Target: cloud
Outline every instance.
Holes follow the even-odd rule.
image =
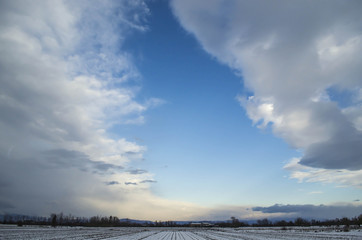
[[[284,170],[285,169],[291,172],[290,178],[296,179],[300,182],[306,181],[307,182],[317,182],[332,183],[336,184],[336,186],[340,187],[344,187],[353,186],[357,188],[362,188],[361,180],[362,178],[362,170],[353,171],[349,170],[340,170],[328,169],[314,168],[306,166],[300,164],[300,158],[293,158],[289,163],[284,166]]]
[[[362,117],[361,104],[362,74],[360,66],[362,62],[362,35],[360,30],[362,19],[360,12],[362,6],[360,1],[352,1],[347,4],[341,1],[298,1],[290,4],[285,1],[270,2],[266,1],[231,1],[217,0],[209,1],[173,0],[171,4],[174,13],[183,27],[197,38],[203,48],[219,61],[234,69],[242,75],[247,90],[236,98],[246,110],[249,117],[259,128],[271,127],[274,133],[296,149],[302,149],[303,155],[300,159],[300,164],[315,169],[339,169],[357,171],[362,169],[362,128],[361,121]],[[346,99],[346,95],[356,97]]]
[[[0,209],[9,210],[13,209],[14,207],[12,204],[6,201],[4,201],[0,199]]]
[[[112,164],[101,161],[96,161],[92,160],[85,154],[81,152],[74,151],[70,151],[63,149],[55,149],[43,152],[42,154],[44,158],[44,162],[49,164],[49,166],[53,166],[57,168],[77,168],[82,171],[86,171],[96,173],[111,173],[120,172],[124,167],[117,165]]]
[[[117,181],[108,181],[110,182],[105,182],[105,184],[109,186],[112,185],[116,185],[121,184]]]
[[[143,174],[149,172],[147,170],[139,169],[131,169],[133,170],[128,170],[127,172],[134,175]]]
[[[259,211],[263,213],[279,213],[290,214],[289,217],[302,217],[310,219],[314,218],[315,219],[320,219],[322,218],[327,219],[331,219],[343,217],[349,217],[349,218],[358,216],[362,211],[362,205],[354,205],[350,204],[340,205],[288,205],[276,204],[269,207],[255,207],[251,209],[254,211]]]
[[[0,9],[0,109],[1,113],[0,120],[0,193],[1,197],[0,212],[12,207],[14,213],[45,216],[52,212],[69,212],[81,216],[88,216],[100,213],[121,214],[107,207],[110,200],[127,204],[140,195],[153,199],[146,186],[136,189],[137,194],[131,195],[125,187],[109,188],[104,186],[124,182],[137,182],[153,177],[146,171],[139,171],[137,175],[132,176],[124,170],[128,168],[132,161],[142,159],[146,147],[110,133],[108,129],[117,124],[138,124],[144,122],[143,113],[163,101],[155,98],[140,102],[135,100],[141,89],[138,72],[132,61],[132,56],[123,49],[123,41],[133,31],[148,31],[145,19],[150,12],[143,1],[124,1],[36,1],[29,5],[24,1],[2,1]]]
[[[157,183],[157,181],[153,180],[143,180],[139,183]]]
[[[133,182],[125,182],[125,185],[139,185],[137,183]]]
[[[233,206],[219,205],[221,206],[216,206],[212,208],[206,209],[204,210],[203,214],[194,218],[193,220],[197,220],[201,221],[206,220],[212,220],[219,221],[230,220],[231,216],[233,216],[238,219],[247,220],[253,220],[263,218],[270,215],[258,212],[252,211],[251,207],[249,206]]]

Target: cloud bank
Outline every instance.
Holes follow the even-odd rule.
[[[26,214],[49,214],[49,211],[63,211],[95,207],[96,212],[99,206],[86,205],[87,198],[98,198],[103,194],[107,196],[120,195],[115,192],[104,190],[104,182],[128,181],[128,177],[124,170],[128,163],[142,157],[145,147],[121,138],[111,138],[107,133],[107,129],[115,124],[127,124],[142,121],[142,114],[147,108],[146,104],[135,101],[137,90],[132,89],[132,81],[138,74],[126,52],[121,50],[123,39],[127,32],[144,24],[142,19],[148,10],[142,1],[130,5],[106,1],[102,2],[70,1],[39,1],[29,4],[24,1],[1,1],[0,48],[1,53],[0,62],[1,85],[0,96],[0,127],[1,135],[0,142],[1,168],[0,187],[2,202],[12,202],[13,211]],[[141,13],[140,18],[129,20],[126,24],[122,24],[136,8]],[[3,203],[1,211],[10,210]],[[140,180],[150,178],[149,174],[145,175]],[[127,152],[133,152],[132,158],[128,157]]]
[[[337,218],[346,217],[350,218],[358,216],[362,211],[362,205],[351,205],[353,204],[345,205],[286,205],[277,204],[267,207],[255,207],[251,209],[254,211],[258,211],[264,213],[281,213],[286,214],[290,217],[301,217],[309,219],[319,219],[323,216],[322,218],[327,219],[333,219]]]
[[[301,149],[303,153],[297,164],[305,168],[305,174],[310,174],[317,169],[336,170],[344,170],[345,183],[355,185],[348,181],[351,175],[356,176],[356,172],[361,183],[362,155],[362,73],[361,69],[362,61],[362,18],[361,14],[362,6],[360,1],[298,1],[231,1],[217,0],[209,1],[173,0],[171,5],[175,15],[183,27],[197,38],[203,48],[220,62],[234,69],[242,75],[246,87],[252,94],[246,92],[239,94],[238,99],[250,118],[259,127],[271,127],[275,135],[284,139],[288,144],[297,149]],[[311,179],[309,175],[305,175],[304,179]],[[292,168],[292,176],[296,173]]]
[[[0,151],[0,213],[14,213],[46,216],[53,212],[71,213],[78,216],[90,216],[98,214],[108,214],[134,218],[167,219],[171,216],[186,218],[193,215],[196,207],[191,204],[160,199],[152,194],[149,189],[149,184],[128,185],[123,183],[145,183],[153,181],[153,175],[145,170],[132,170],[132,162],[141,160],[146,147],[109,133],[109,129],[116,124],[142,124],[144,120],[143,113],[151,107],[160,104],[162,100],[154,98],[140,102],[135,99],[140,90],[139,80],[140,76],[132,62],[132,56],[123,49],[123,42],[130,33],[148,31],[146,19],[150,12],[144,1],[34,1],[30,4],[26,1],[0,1],[0,8]]]

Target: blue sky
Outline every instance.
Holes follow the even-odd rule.
[[[155,174],[158,184],[154,187],[162,196],[190,201],[202,204],[221,204],[225,202],[236,204],[244,199],[243,186],[236,188],[231,183],[255,181],[253,172],[260,171],[262,175],[270,176],[270,167],[282,177],[280,160],[286,160],[292,157],[295,151],[291,149],[282,141],[272,136],[268,130],[261,131],[253,126],[236,99],[237,94],[245,91],[242,86],[242,80],[228,67],[219,63],[203,51],[201,47],[192,36],[183,30],[172,14],[168,5],[163,1],[150,4],[151,15],[148,19],[149,31],[130,38],[128,49],[136,56],[141,55],[138,68],[142,75],[143,92],[162,99],[166,102],[157,109],[152,110],[146,114],[146,123],[142,126],[125,127],[121,125],[118,130],[120,135],[129,131],[128,138],[137,137],[147,144],[148,151],[145,155],[146,161],[137,167],[145,167]],[[210,198],[218,189],[224,193],[216,197]],[[266,166],[265,170],[259,169],[259,164]]]
[[[300,216],[318,218],[354,216],[361,212],[362,163],[360,146],[362,142],[361,75],[360,71],[362,38],[358,0],[347,5],[340,1],[324,2],[297,1],[289,4],[279,1],[271,7],[267,1],[175,1],[128,1],[55,1],[54,7],[42,0],[27,9],[22,1],[2,2],[1,39],[1,106],[0,129],[3,134],[1,142],[0,212],[43,215],[61,211],[78,215],[113,214],[122,217],[156,220],[227,219],[231,216],[246,219]]]
[[[163,1],[157,1],[149,4],[151,15],[148,19],[149,31],[131,37],[125,47],[136,57],[137,67],[142,74],[143,92],[165,100],[165,104],[147,114],[146,123],[142,126],[135,126],[131,134],[136,131],[138,137],[147,143],[148,152],[145,156],[147,160],[143,165],[153,173],[158,182],[154,188],[157,193],[164,197],[189,201],[205,205],[220,204],[248,204],[252,202],[257,204],[286,203],[285,198],[290,198],[293,203],[302,203],[306,201],[315,204],[325,203],[331,195],[323,196],[315,196],[314,192],[320,195],[321,189],[331,188],[333,193],[337,191],[334,187],[317,184],[299,184],[294,180],[286,180],[287,172],[282,168],[288,160],[301,155],[299,151],[291,147],[279,138],[274,136],[268,128],[260,130],[254,126],[236,99],[237,94],[250,94],[243,86],[243,79],[237,72],[206,53],[193,36],[182,29],[170,10],[169,5]],[[359,190],[347,191],[348,199],[335,197],[335,201],[349,201],[359,197]],[[338,103],[346,100],[348,95],[338,98]],[[121,135],[123,129],[119,129]],[[291,191],[294,196],[290,196]]]

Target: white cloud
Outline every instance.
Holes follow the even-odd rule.
[[[315,170],[312,174],[322,176],[325,169],[337,169],[362,170],[362,142],[360,100],[357,96],[346,109],[341,103],[343,96],[332,97],[328,95],[328,90],[332,87],[348,92],[360,92],[362,88],[362,74],[361,70],[362,60],[361,27],[362,17],[360,13],[362,6],[360,1],[351,1],[347,4],[342,1],[276,1],[228,1],[220,0],[208,1],[174,0],[171,5],[174,13],[184,28],[195,36],[207,52],[214,56],[221,62],[239,71],[242,75],[246,87],[254,93],[252,97],[238,97],[241,104],[247,111],[248,116],[260,127],[271,126],[275,134],[297,149],[302,149],[304,154],[299,163]],[[347,174],[340,177],[348,179]],[[304,176],[307,172],[299,173]]]
[[[339,187],[344,187],[353,186],[357,188],[362,188],[361,180],[362,178],[362,170],[352,171],[343,169],[343,170],[326,169],[318,168],[314,168],[306,166],[300,164],[300,159],[296,158],[290,161],[289,163],[284,166],[285,169],[291,172],[290,178],[296,179],[300,182],[306,181],[307,182],[317,182],[332,183]]]
[[[144,20],[149,11],[143,1],[72,1],[37,1],[30,4],[25,1],[2,1],[0,9],[0,130],[1,134],[0,141],[0,202],[12,202],[11,206],[3,203],[0,212],[9,211],[24,214],[46,215],[52,212],[69,212],[82,216],[88,216],[94,214],[119,214],[138,198],[146,202],[156,198],[147,190],[147,185],[135,186],[136,192],[131,194],[127,186],[114,183],[139,182],[154,178],[152,174],[145,171],[134,174],[127,172],[130,162],[142,159],[146,147],[126,139],[109,134],[108,129],[115,124],[141,124],[144,120],[143,114],[147,109],[161,104],[162,100],[152,98],[142,103],[135,100],[140,88],[137,84],[139,74],[133,65],[131,56],[122,49],[122,43],[130,30],[147,30]],[[124,207],[115,208],[104,207],[113,202]],[[158,206],[161,211],[169,207],[166,203]],[[129,208],[127,217],[135,216]]]

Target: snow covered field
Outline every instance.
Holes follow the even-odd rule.
[[[362,230],[356,229],[349,232],[338,232],[332,228],[318,227],[308,227],[302,228],[300,227],[288,228],[282,231],[280,227],[270,228],[239,228],[235,229],[223,228],[136,228],[112,228],[60,227],[54,228],[47,226],[42,227],[36,226],[28,226],[18,227],[14,225],[0,225],[0,239],[80,239],[99,239],[142,240],[154,240],[158,239],[163,240],[228,240],[238,239],[253,240],[276,239],[357,239],[362,239]]]

